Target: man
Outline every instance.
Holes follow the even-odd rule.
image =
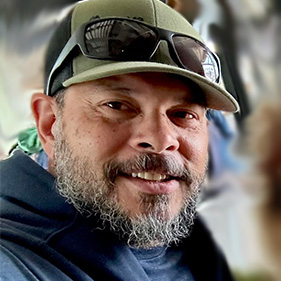
[[[194,222],[196,202],[200,184],[203,180],[206,170],[208,141],[207,132],[206,109],[210,108],[231,111],[238,111],[237,101],[218,85],[220,72],[217,58],[206,48],[193,28],[183,17],[159,0],[91,0],[78,3],[55,33],[47,52],[45,93],[33,94],[32,107],[40,140],[49,160],[47,172],[21,151],[15,151],[11,157],[1,163],[2,229],[2,280],[232,280],[223,257],[214,244],[208,232],[198,218]]]

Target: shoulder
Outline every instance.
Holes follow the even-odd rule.
[[[3,246],[1,245],[0,249],[1,263],[0,280],[11,281],[21,280],[22,281],[31,281],[40,280],[36,278],[36,277],[20,259],[12,252],[7,249]]]
[[[39,165],[32,159],[26,154],[20,150],[15,150],[9,157],[1,161],[0,160],[1,182],[1,187],[7,185],[5,184],[14,183],[23,180],[31,179],[33,175],[35,178],[37,174],[41,180],[47,181],[45,180],[53,180],[53,178],[50,173],[49,173]]]
[[[203,280],[226,281],[233,281],[227,262],[222,252],[215,242],[210,231],[209,231],[201,217],[197,217],[194,224],[193,229],[190,236],[187,240],[186,249],[188,253],[188,258],[191,270],[194,275],[196,280]]]

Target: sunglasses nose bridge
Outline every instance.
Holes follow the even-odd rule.
[[[164,63],[170,65],[177,66],[176,62],[175,62],[171,53],[171,47],[172,49],[171,42],[170,42],[165,38],[160,37],[158,42],[152,55],[150,60],[152,61]]]

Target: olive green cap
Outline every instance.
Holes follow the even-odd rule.
[[[176,65],[170,57],[166,42],[161,42],[155,54],[151,60],[147,61],[113,61],[92,59],[79,55],[72,60],[72,74],[60,83],[66,88],[74,84],[122,74],[145,72],[158,72],[176,74],[183,77],[188,78],[200,86],[205,95],[208,108],[231,112],[235,112],[239,111],[239,106],[235,98],[220,85],[212,82],[196,73],[182,68]],[[117,17],[137,19],[154,26],[188,35],[202,42],[202,40],[197,32],[187,20],[177,12],[165,4],[158,0],[89,0],[78,2],[73,11],[71,17],[71,36],[78,27],[96,17],[103,18]]]

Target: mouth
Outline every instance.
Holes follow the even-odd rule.
[[[143,193],[152,194],[168,194],[176,190],[180,187],[182,183],[181,184],[182,178],[178,177],[164,173],[153,171],[135,171],[128,173],[119,173],[120,179],[125,179],[129,181],[129,185]]]
[[[140,172],[136,173],[132,173],[130,176],[134,178],[137,178],[152,181],[167,181],[171,179],[172,179],[172,177],[168,175],[164,174],[155,173],[149,172]]]

